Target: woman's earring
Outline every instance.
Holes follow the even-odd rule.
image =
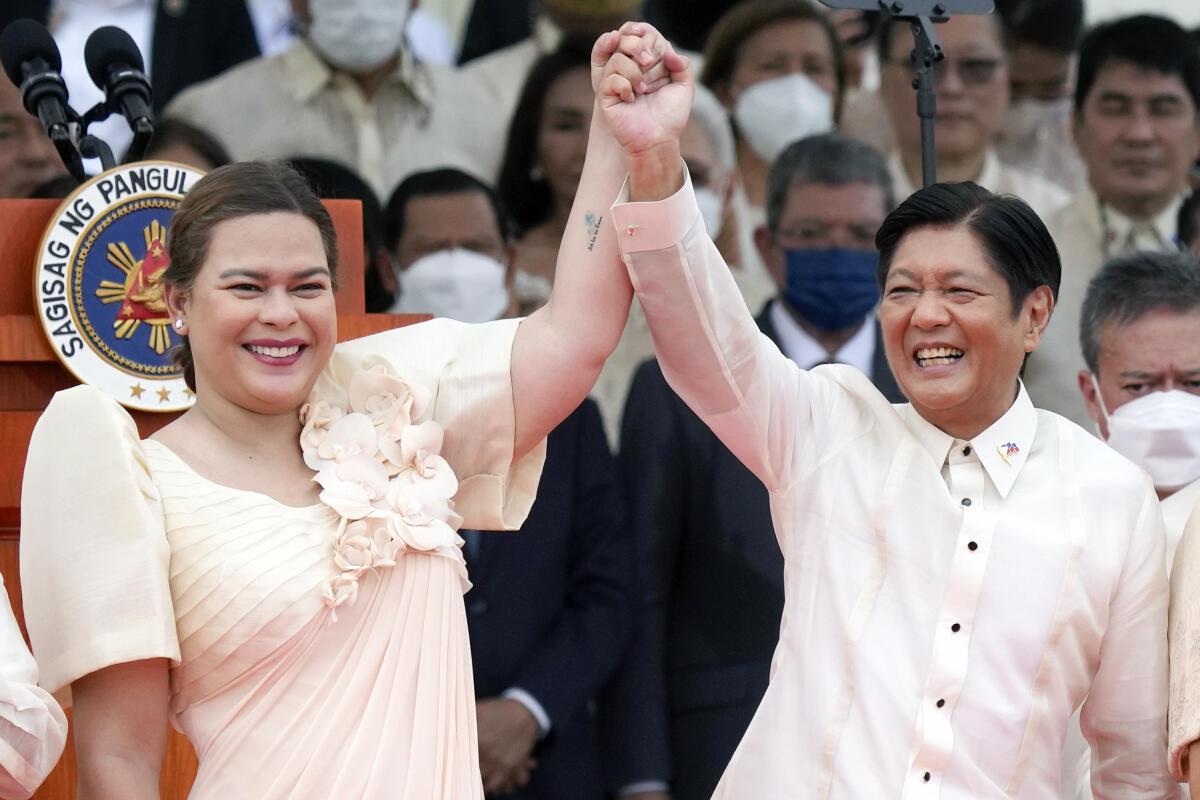
[[[185,324],[183,320],[179,319],[174,319],[173,326],[177,332],[181,332]]]

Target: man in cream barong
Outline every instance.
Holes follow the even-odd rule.
[[[766,485],[785,566],[786,601],[769,689],[715,794],[719,800],[806,798],[1045,798],[1059,795],[1059,754],[1071,714],[1077,707],[1093,754],[1093,790],[1099,798],[1168,798],[1174,792],[1166,761],[1166,580],[1162,523],[1152,485],[1141,471],[1070,421],[1034,408],[1018,377],[1026,356],[1036,349],[1052,315],[1061,267],[1053,240],[1027,204],[963,183],[921,190],[889,216],[878,233],[882,298],[879,315],[887,358],[910,404],[891,405],[856,369],[835,364],[802,371],[760,334],[702,225],[677,142],[691,103],[691,72],[649,26],[634,23],[599,90],[605,119],[625,151],[629,179],[611,212],[624,259],[647,318],[665,376],[677,393]],[[640,75],[659,52],[672,74],[666,86],[646,86]]]

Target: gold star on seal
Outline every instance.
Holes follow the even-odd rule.
[[[185,388],[183,391],[186,398],[190,399],[194,397],[194,392],[189,388]]]
[[[145,390],[145,389],[140,383],[136,383],[130,386],[130,396],[136,399],[140,399]]]
[[[157,391],[158,396],[161,403],[166,403],[169,399],[170,391],[164,388]]]

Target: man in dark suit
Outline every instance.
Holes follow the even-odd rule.
[[[588,399],[549,435],[546,459],[536,500],[524,525],[517,534],[463,531],[465,555],[473,587],[465,597],[474,669],[481,770],[488,796],[529,800],[602,800],[603,785],[593,699],[616,669],[631,631],[632,558],[628,526],[613,457],[609,450],[596,405]],[[512,307],[509,239],[505,216],[491,188],[460,170],[445,168],[410,175],[396,190],[387,206],[384,225],[397,262],[399,290],[414,309],[474,323],[499,316]]]
[[[628,492],[641,600],[638,631],[620,674],[602,701],[610,786],[623,798],[708,800],[766,690],[773,651],[778,640],[784,598],[783,561],[773,529],[766,489],[670,390],[656,362],[648,360],[636,373],[624,413],[620,461]],[[774,162],[768,181],[766,226],[755,232],[756,244],[780,291],[756,319],[761,331],[804,369],[832,361],[858,365],[890,400],[902,400],[886,361],[874,312],[879,297],[873,236],[893,204],[891,181],[883,158],[869,146],[833,133],[795,141]]]
[[[148,72],[152,82],[154,110],[160,112],[174,95],[191,84],[207,80],[235,65],[259,55],[260,49],[245,0],[155,0],[147,5],[146,13],[153,15]],[[5,0],[0,15],[0,29],[13,18],[28,17],[54,28],[53,0]],[[95,28],[108,23],[103,3],[97,3],[93,11],[77,3],[71,13],[85,13],[95,18]],[[83,58],[81,53],[63,53],[63,58]]]
[[[630,596],[632,568],[627,525],[613,463],[595,403],[588,399],[549,435],[546,461],[536,502],[518,534],[480,533],[477,547],[468,548],[468,570],[474,585],[466,599],[480,728],[481,765],[485,781],[507,767],[507,752],[527,753],[536,766],[528,772],[529,785],[496,796],[534,800],[602,800],[604,788],[592,699],[615,672],[630,632]],[[536,710],[536,727],[506,723]]]

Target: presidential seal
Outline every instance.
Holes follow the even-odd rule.
[[[34,294],[39,316],[51,346],[66,368],[81,381],[101,389],[130,409],[173,413],[190,407],[195,398],[171,360],[171,349],[180,342],[171,327],[161,281],[169,263],[167,247],[170,219],[183,196],[204,174],[184,165],[167,162],[141,162],[113,169],[84,183],[59,206],[43,238],[36,267]]]

